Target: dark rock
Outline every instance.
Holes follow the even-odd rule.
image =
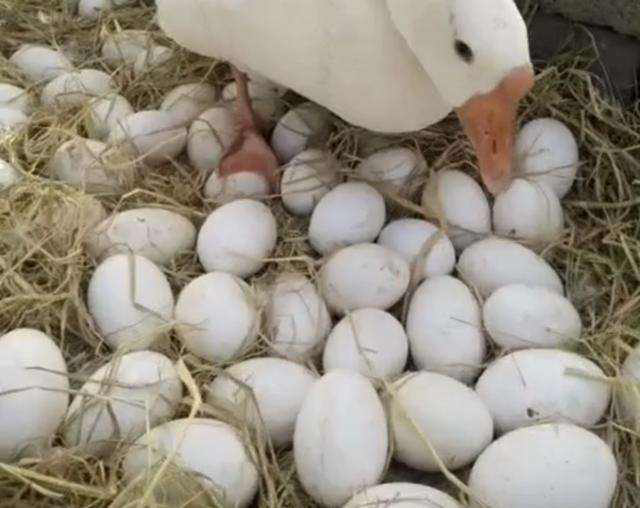
[[[570,19],[596,25],[611,27],[621,33],[640,37],[640,1],[636,0],[516,0],[522,6],[528,3],[540,5],[546,12],[562,14]]]
[[[529,26],[531,52],[534,63],[544,63],[561,53],[568,51],[577,51],[593,48],[598,58],[591,69],[600,84],[609,95],[624,104],[630,104],[639,98],[640,40],[617,33],[609,29],[571,22],[562,16],[542,13],[538,13],[532,19]]]

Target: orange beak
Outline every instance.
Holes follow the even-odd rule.
[[[489,93],[474,97],[457,110],[461,122],[476,151],[482,180],[491,193],[497,194],[509,184],[511,178],[513,159],[513,153],[518,105],[520,101],[531,89],[534,83],[534,73],[531,67],[523,67],[513,71],[499,84],[497,88]]]

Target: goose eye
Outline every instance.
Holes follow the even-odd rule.
[[[474,54],[471,48],[463,41],[459,40],[455,40],[455,45],[454,43],[455,50],[458,56],[467,63],[471,63],[474,58]]]

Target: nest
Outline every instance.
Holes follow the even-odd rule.
[[[67,361],[73,388],[110,357],[85,307],[86,287],[94,266],[82,244],[104,208],[107,213],[142,206],[167,208],[183,214],[199,226],[215,205],[202,197],[203,177],[192,170],[184,158],[147,172],[126,194],[90,195],[49,178],[47,162],[58,147],[74,135],[83,135],[83,111],[73,110],[56,115],[42,110],[34,114],[28,131],[0,143],[0,157],[21,167],[28,178],[0,195],[0,332],[31,326],[57,338]],[[563,55],[539,71],[535,88],[523,107],[521,120],[550,116],[565,122],[578,137],[582,162],[577,182],[563,203],[567,220],[565,235],[543,252],[566,282],[567,292],[583,317],[584,333],[579,352],[596,361],[616,386],[621,362],[639,338],[640,318],[640,109],[624,110],[603,98],[588,71],[592,54]],[[153,23],[154,6],[126,7],[107,14],[98,22],[81,21],[65,13],[65,0],[0,0],[0,81],[30,87],[5,59],[23,42],[37,42],[65,48],[75,56],[77,66],[109,69],[100,61],[100,41],[105,31],[132,28],[153,30],[157,41],[175,49],[174,58],[157,73],[134,78],[128,69],[117,69],[113,75],[136,110],[157,108],[164,94],[177,85],[205,80],[219,86],[229,78],[226,65],[192,55],[163,38]],[[115,461],[88,459],[56,446],[48,455],[11,465],[0,464],[0,507],[86,507],[163,506],[162,500],[149,493],[146,485],[129,486],[126,491]],[[426,130],[398,138],[375,136],[337,120],[329,145],[342,165],[350,168],[368,152],[386,145],[402,144],[420,149],[428,160],[428,170],[412,179],[412,188],[417,195],[431,173],[447,167],[475,171],[473,154],[454,117]],[[257,431],[243,428],[263,478],[257,505],[270,507],[315,505],[297,483],[291,452],[275,453]],[[614,447],[620,472],[614,508],[640,507],[640,434],[619,424],[615,399],[606,420],[595,430]],[[287,215],[275,198],[270,203],[279,222],[278,248],[266,270],[252,281],[259,291],[280,271],[293,270],[315,277],[318,261],[306,242],[307,222]],[[186,366],[189,394],[183,401],[180,416],[198,413],[232,419],[201,402],[198,391],[223,366],[210,366],[185,353],[171,336],[158,348]],[[177,260],[165,270],[176,292],[202,271],[193,252]],[[419,215],[419,207],[397,198],[390,214]],[[194,493],[192,481],[169,469],[164,474],[175,474],[175,481]],[[434,478],[435,485],[457,492],[450,476]],[[216,503],[203,495],[190,506],[212,506]],[[394,467],[386,479],[407,478]],[[247,353],[247,358],[262,353],[264,342]],[[302,99],[289,95],[285,99],[293,103]],[[38,94],[39,86],[29,88]]]

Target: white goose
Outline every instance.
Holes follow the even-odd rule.
[[[530,60],[526,26],[513,0],[157,0],[159,22],[162,29],[179,44],[196,53],[226,60],[237,67],[252,70],[322,105],[350,123],[378,132],[393,133],[416,131],[439,121],[455,109],[477,153],[481,175],[486,186],[493,192],[500,190],[508,180],[511,172],[513,143],[518,103],[532,87],[534,74]],[[221,175],[249,169],[265,174],[273,181],[278,162],[256,127],[248,96],[245,76],[235,68],[242,135],[220,165]]]

